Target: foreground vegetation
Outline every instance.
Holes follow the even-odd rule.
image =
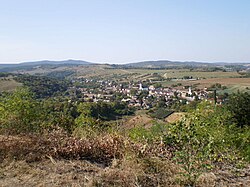
[[[10,93],[1,93],[0,100],[0,144],[0,158],[1,162],[0,181],[7,183],[13,179],[6,174],[9,168],[13,169],[19,165],[20,170],[15,172],[30,171],[31,178],[22,184],[27,185],[39,185],[39,179],[31,181],[40,175],[42,179],[41,171],[47,173],[44,177],[48,179],[43,185],[49,185],[68,186],[69,184],[95,186],[202,186],[218,182],[216,172],[226,168],[236,176],[243,173],[250,160],[250,127],[249,120],[250,106],[249,93],[238,93],[230,96],[227,104],[222,106],[203,101],[188,109],[185,116],[180,121],[170,124],[158,121],[152,126],[148,128],[138,126],[128,129],[122,127],[116,119],[124,115],[131,115],[134,111],[121,103],[83,103],[62,97],[42,99],[37,99],[33,93],[26,89],[21,89]],[[48,178],[48,171],[54,168],[57,176],[60,166],[65,166],[61,171],[61,175],[71,177],[64,180],[59,179],[57,184]],[[47,163],[42,168],[40,163]],[[10,185],[17,184],[13,181]]]

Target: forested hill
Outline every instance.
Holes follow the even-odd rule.
[[[44,60],[42,61],[26,62],[15,64],[0,64],[0,71],[3,72],[9,72],[21,70],[25,70],[39,66],[44,66],[48,67],[53,66],[53,67],[64,66],[69,66],[86,65],[93,65],[96,63],[86,62],[88,61],[76,60],[72,60],[54,61]]]

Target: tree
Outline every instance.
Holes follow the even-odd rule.
[[[43,109],[42,107],[43,115],[43,121],[47,122],[44,124],[47,126],[59,126],[70,132],[74,129],[75,125],[75,118],[79,117],[78,116],[77,107],[75,103],[67,99],[59,98],[49,98],[51,99],[47,99],[41,102]]]
[[[80,114],[75,120],[76,125],[80,127],[89,126],[94,126],[96,124],[96,120],[91,116],[91,103],[80,103],[77,108],[77,110]]]
[[[34,99],[34,95],[26,89],[22,88],[10,93],[3,93],[0,98],[0,128],[8,129],[13,130],[18,133],[23,132],[28,132],[38,130],[41,123],[41,107],[40,107],[38,102]]]
[[[158,102],[157,107],[160,108],[166,107],[166,100],[164,96],[161,96],[159,101]]]
[[[154,87],[157,88],[161,88],[162,86],[162,84],[158,82],[158,83],[153,84]]]
[[[241,127],[246,126],[250,126],[250,96],[247,92],[243,93],[238,92],[237,94],[234,94],[230,96],[227,105],[228,110],[231,111],[234,120],[236,121],[237,125]]]

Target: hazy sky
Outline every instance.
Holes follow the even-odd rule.
[[[0,0],[0,62],[17,62],[50,59],[48,60],[78,59],[96,62],[102,62],[119,63],[161,59],[193,61],[205,61],[250,62],[250,0]]]

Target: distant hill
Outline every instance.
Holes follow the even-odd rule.
[[[163,60],[159,60],[157,61],[146,61],[131,63],[124,64],[125,67],[145,68],[160,68],[177,67],[213,67],[217,66],[234,65],[242,65],[244,66],[250,63],[227,63],[223,62],[209,63],[201,62],[187,61],[181,62],[183,61],[175,61]]]
[[[122,64],[107,64],[109,63],[105,63],[111,67],[116,68],[179,68],[212,68],[210,67],[227,68],[237,70],[249,70],[250,68],[250,63],[229,63],[223,62],[209,63],[205,62],[183,61],[176,61],[162,60],[158,60],[156,61],[145,61],[132,63]],[[16,64],[0,64],[0,72],[7,72],[24,71],[28,70],[29,71],[33,69],[41,68],[54,71],[54,68],[61,67],[69,67],[81,65],[104,65],[104,64],[94,63],[81,60],[76,60],[68,59],[70,60],[54,61],[46,60],[40,61],[28,62],[24,62]]]
[[[43,61],[25,62],[20,63],[16,64],[0,64],[0,71],[3,72],[8,72],[20,70],[33,68],[39,66],[55,66],[57,67],[62,66],[66,66],[83,65],[95,65],[95,63],[87,62],[88,61],[77,60],[73,60],[69,59],[71,60],[55,61],[43,60]]]
[[[52,61],[46,60],[41,61],[27,62],[20,63],[19,65],[25,65],[23,66],[32,65],[66,65],[64,64],[71,65],[88,65],[95,64],[90,62],[79,60],[73,60],[69,59],[71,60],[56,61]]]

